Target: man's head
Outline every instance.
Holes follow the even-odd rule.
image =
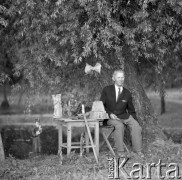
[[[117,85],[119,87],[123,86],[124,82],[124,71],[122,70],[115,70],[113,74],[112,79],[115,83],[115,85]]]

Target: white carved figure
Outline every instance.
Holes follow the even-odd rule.
[[[96,63],[96,65],[94,66],[92,66],[87,63],[86,62],[85,73],[87,74],[92,73],[90,72],[94,71],[98,73],[102,72],[101,71],[101,64],[100,63]]]
[[[41,125],[39,121],[36,121],[35,124],[35,129],[34,127],[35,135],[36,136],[37,136],[41,134],[42,133],[42,129]]]
[[[54,107],[54,111],[53,116],[54,118],[58,118],[62,117],[62,107],[61,98],[61,94],[55,94],[57,95],[52,95],[53,103]]]

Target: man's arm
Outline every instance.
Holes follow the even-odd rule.
[[[107,112],[109,116],[109,118],[111,113],[106,106],[106,102],[107,98],[105,87],[102,91],[100,99],[100,101],[102,101],[106,112]]]
[[[132,115],[135,120],[138,120],[136,114],[135,109],[133,105],[131,93],[130,95],[130,99],[129,97],[127,109],[129,114]]]

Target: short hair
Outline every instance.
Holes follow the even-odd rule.
[[[118,70],[114,70],[113,74],[113,78],[118,72],[119,74],[119,72],[124,74],[124,71],[121,69],[116,69]]]

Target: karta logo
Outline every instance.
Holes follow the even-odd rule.
[[[176,163],[171,163],[167,165],[164,163],[159,159],[158,163],[146,163],[145,165],[140,163],[134,163],[132,166],[132,168],[130,172],[126,167],[127,162],[128,164],[129,158],[125,157],[121,158],[114,157],[108,159],[108,163],[109,173],[108,178],[113,179],[120,179],[120,177],[124,177],[126,179],[151,179],[155,177],[152,177],[152,170],[156,171],[155,172],[155,176],[159,179],[181,179],[180,173],[180,169],[178,164]]]

